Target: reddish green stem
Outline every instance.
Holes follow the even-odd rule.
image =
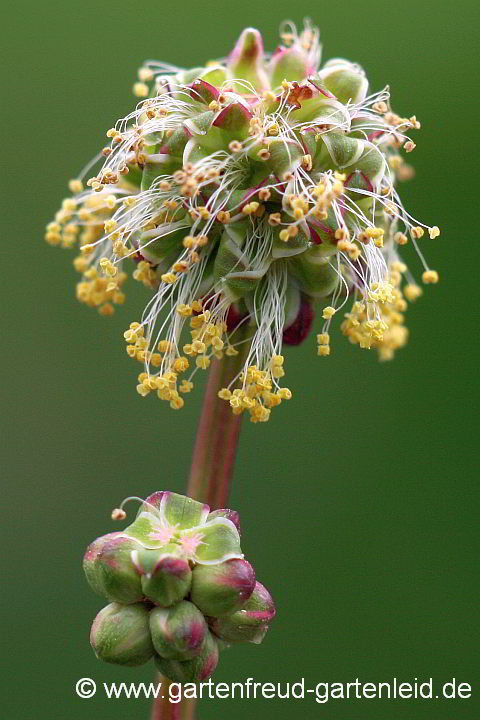
[[[231,478],[235,461],[242,415],[234,415],[228,402],[219,398],[218,391],[227,386],[242,369],[249,346],[249,328],[245,324],[235,332],[235,342],[245,341],[238,346],[239,354],[234,356],[225,356],[221,360],[213,359],[209,372],[202,410],[198,426],[190,473],[187,488],[187,495],[207,504],[213,509],[225,507],[228,499]],[[157,681],[162,682],[162,694],[154,702],[151,720],[195,720],[195,701],[183,699],[177,704],[170,703],[168,696],[169,681],[160,675]]]

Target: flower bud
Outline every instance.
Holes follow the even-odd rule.
[[[156,652],[165,659],[187,660],[192,658],[200,653],[204,643],[207,627],[204,617],[195,605],[187,601],[182,601],[168,608],[156,608],[151,611],[149,620],[152,640]]]
[[[245,80],[251,83],[257,91],[262,91],[268,89],[269,85],[268,78],[263,65],[263,42],[261,34],[258,30],[251,28],[246,28],[241,34],[235,46],[228,59],[228,69],[231,77]],[[249,91],[237,84],[235,88],[236,92],[245,93]]]
[[[173,682],[201,682],[208,679],[213,673],[218,663],[219,651],[218,643],[208,630],[206,632],[204,645],[200,653],[192,659],[185,661],[181,661],[170,659],[166,659],[158,655],[155,656],[155,663],[159,671]]]
[[[275,606],[272,598],[268,591],[261,583],[257,582],[254,590],[250,597],[241,609],[230,615],[213,619],[210,626],[215,635],[227,642],[236,642],[249,641],[257,644],[262,641],[267,631],[269,622],[275,617]]]
[[[270,81],[272,88],[278,88],[286,78],[287,81],[300,81],[306,78],[308,74],[308,59],[305,52],[301,52],[301,47],[295,47],[289,48],[279,47],[273,54],[269,66]]]
[[[96,617],[91,628],[90,643],[98,658],[110,663],[131,666],[142,665],[150,659],[154,652],[150,634],[148,609],[142,604],[123,605],[116,603],[111,603],[102,609]]]
[[[344,104],[349,102],[356,103],[362,102],[366,97],[368,89],[368,81],[363,71],[359,66],[342,59],[336,59],[328,62],[319,74],[325,85],[330,92],[335,95],[336,99]]]
[[[255,573],[253,568],[246,560],[234,559],[215,565],[198,565],[194,568],[192,576],[191,599],[200,609],[204,615],[214,617],[230,613],[241,607],[253,592],[255,585]]]
[[[98,538],[88,546],[83,559],[83,568],[88,582],[92,589],[98,594],[104,596],[104,592],[101,575],[97,563],[98,556],[105,545],[111,540],[121,535],[121,532],[113,532]]]
[[[140,577],[132,562],[131,554],[138,546],[135,541],[120,534],[112,534],[113,536],[106,536],[107,540],[100,538],[87,549],[86,558],[84,565],[87,578],[95,590],[111,601],[126,604],[134,603],[143,599],[143,592],[141,586]],[[95,547],[100,547],[100,551],[96,553]]]
[[[149,550],[143,550],[134,555],[134,561],[141,576],[141,586],[145,596],[157,605],[168,607],[183,599],[190,590],[192,574],[188,561],[180,555],[179,549],[173,545],[166,545],[161,551]]]

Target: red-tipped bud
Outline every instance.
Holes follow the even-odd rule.
[[[191,599],[206,616],[215,617],[233,612],[242,606],[253,592],[255,585],[255,571],[247,561],[239,559],[233,559],[217,565],[199,565],[194,568],[192,575]]]
[[[97,540],[88,547],[84,560],[84,569],[88,580],[93,589],[111,601],[126,604],[138,602],[143,599],[143,594],[140,577],[132,561],[132,552],[139,546],[135,541],[118,533],[113,533]]]
[[[229,73],[232,78],[245,80],[251,83],[256,91],[261,91],[269,89],[269,81],[263,65],[263,55],[264,53],[262,37],[259,31],[253,28],[246,28],[241,34],[235,46],[228,59],[228,67]],[[239,85],[234,88],[238,92],[248,93],[248,90]]]
[[[98,658],[110,663],[131,666],[142,665],[150,659],[154,652],[150,634],[148,609],[142,604],[124,605],[112,603],[101,610],[96,617],[91,628],[90,642]]]
[[[195,605],[187,601],[182,601],[169,608],[156,608],[150,612],[150,626],[152,639],[155,650],[162,657],[166,659],[172,659],[185,661],[198,655],[202,650],[207,630],[207,626],[204,617]]]
[[[178,660],[166,659],[158,655],[155,656],[155,663],[159,671],[168,678],[174,682],[186,683],[189,682],[201,682],[207,680],[213,673],[218,663],[219,649],[217,642],[208,629],[206,632],[204,645],[200,653],[192,659],[183,662]]]
[[[139,552],[134,558],[137,568],[141,575],[141,585],[144,595],[155,604],[164,607],[168,607],[181,600],[186,596],[190,589],[192,576],[192,572],[188,562],[184,557],[180,557],[178,548],[174,546],[167,546],[160,551],[148,550]]]
[[[267,631],[269,623],[275,617],[275,607],[272,597],[266,588],[257,582],[253,593],[241,609],[230,615],[212,620],[210,624],[212,630],[218,637],[227,642],[238,642],[247,641],[257,643],[261,642]]]

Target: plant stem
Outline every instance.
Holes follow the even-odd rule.
[[[229,384],[240,371],[244,363],[249,346],[249,326],[245,323],[235,331],[235,341],[240,342],[238,356],[224,356],[221,360],[213,359],[210,367],[200,420],[198,425],[189,478],[187,486],[187,495],[210,506],[212,510],[225,507],[228,499],[231,478],[235,461],[242,415],[234,415],[228,402],[218,398],[218,391]],[[169,701],[168,687],[171,682],[159,675],[158,682],[162,683],[162,697],[154,699],[151,720],[195,720],[195,700],[182,698],[179,703],[174,704]]]

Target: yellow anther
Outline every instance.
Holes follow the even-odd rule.
[[[138,82],[134,84],[133,88],[133,92],[136,97],[147,97],[149,93],[149,89],[147,84],[143,82]]]
[[[166,283],[169,284],[173,284],[177,281],[177,277],[173,272],[169,272],[161,275],[161,280]]]
[[[220,222],[225,224],[229,222],[230,220],[230,213],[227,211],[219,211],[217,214],[216,219]]]
[[[142,384],[138,384],[136,387],[137,392],[143,397],[145,397],[150,393],[150,389],[146,387]]]
[[[404,245],[408,243],[408,238],[404,233],[398,232],[397,232],[394,237],[395,242],[400,245]]]
[[[226,350],[225,353],[228,356],[234,356],[239,354],[239,352],[236,348],[231,345],[228,345]]]
[[[317,349],[317,352],[318,356],[329,356],[330,354],[330,345],[326,344],[327,345],[319,345]]]
[[[220,399],[229,400],[232,396],[232,394],[230,390],[226,388],[222,388],[222,389],[218,391],[218,396]]]
[[[323,309],[322,317],[327,320],[332,318],[336,311],[332,306],[328,306]]]
[[[83,191],[84,187],[82,181],[78,179],[71,179],[68,184],[69,190],[73,193],[79,193]]]
[[[170,405],[171,409],[177,409],[175,410],[181,409],[184,405],[184,399],[178,396],[174,396],[170,401]]]
[[[62,209],[68,213],[72,212],[76,210],[77,204],[75,200],[71,198],[67,198],[62,201]]]
[[[434,239],[440,235],[440,229],[436,226],[432,226],[434,227],[429,228],[428,233],[429,231],[429,237],[432,239]]]
[[[205,353],[206,349],[206,346],[204,342],[199,340],[195,340],[192,344],[192,349],[195,353],[200,354]]]
[[[438,283],[439,279],[439,276],[437,271],[433,270],[426,270],[422,275],[422,281],[426,284],[434,284]]]
[[[112,232],[116,229],[117,225],[116,221],[112,219],[110,219],[104,222],[104,229],[106,233],[110,233]]]
[[[153,72],[150,68],[146,67],[141,67],[138,71],[138,76],[140,81],[143,82],[147,82],[152,80],[154,76]]]
[[[318,344],[323,345],[328,345],[330,340],[330,338],[329,333],[320,333],[316,335],[317,342]]]
[[[291,399],[292,395],[292,393],[289,388],[285,387],[278,389],[277,395],[283,400],[283,399],[287,400]]]
[[[176,308],[177,313],[184,317],[187,317],[192,315],[192,308],[189,304],[180,303]]]
[[[424,234],[424,230],[422,227],[418,226],[416,227],[412,227],[410,231],[412,238],[417,239],[421,238]]]
[[[179,392],[186,393],[190,392],[193,388],[193,384],[192,382],[187,380],[183,380],[179,386]]]
[[[189,364],[188,359],[185,357],[178,357],[175,361],[173,365],[174,370],[179,373],[184,372],[187,368],[188,370]]]
[[[199,355],[196,359],[196,366],[202,369],[206,369],[209,367],[210,363],[210,359],[208,356],[204,355]]]
[[[415,149],[416,145],[413,141],[410,140],[406,142],[403,147],[406,152],[409,153],[413,151]]]

